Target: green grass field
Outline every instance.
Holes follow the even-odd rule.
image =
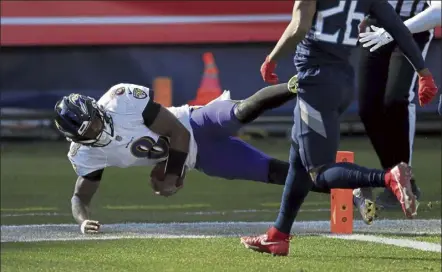
[[[270,271],[274,269],[284,271],[440,271],[440,253],[368,242],[330,239],[325,237],[304,235],[294,239],[290,258],[276,258],[247,251],[240,246],[238,238],[190,239],[186,238],[176,239],[138,239],[9,243],[1,243],[1,271],[255,271]],[[105,224],[132,222],[160,223],[164,222],[239,221],[273,221],[277,214],[282,190],[281,186],[235,180],[229,181],[208,177],[195,171],[188,174],[184,188],[175,196],[168,198],[154,196],[148,184],[149,168],[131,168],[127,169],[106,169],[100,189],[93,201],[92,210],[93,218]],[[73,223],[70,213],[70,199],[76,178],[73,170],[66,157],[68,143],[3,143],[1,158],[1,213],[2,227],[8,225]],[[423,192],[418,215],[419,219],[441,219],[441,138],[417,138],[415,144],[413,167],[416,179]],[[343,138],[340,150],[355,151],[356,162],[364,166],[379,167],[373,150],[365,137],[357,138]],[[298,220],[329,220],[329,196],[311,193],[304,205]],[[266,139],[251,143],[277,158],[285,159],[288,155],[288,142],[284,140]],[[438,235],[401,237],[408,240],[440,244],[440,231]],[[403,219],[402,211],[380,211],[380,218]],[[355,220],[359,218],[355,212]]]
[[[334,271],[338,272],[347,271],[440,271],[440,253],[427,252],[401,248],[394,246],[383,246],[362,242],[352,242],[316,237],[301,237],[292,242],[291,256],[287,258],[260,254],[247,251],[240,247],[236,238],[196,239],[159,239],[102,241],[98,243],[93,241],[88,241],[64,243],[60,242],[40,243],[14,243],[2,244],[2,271],[151,271],[291,271]]]

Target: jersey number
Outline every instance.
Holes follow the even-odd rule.
[[[157,141],[148,136],[144,136],[136,140],[132,143],[130,148],[131,152],[134,156],[138,158],[157,159],[167,158],[169,153],[169,143],[167,139],[163,137],[159,137]]]
[[[321,11],[317,11],[317,18],[315,26],[316,31],[315,35],[318,40],[331,43],[337,44],[339,35],[342,30],[336,30],[336,32],[332,34],[327,34],[323,33],[323,29],[326,18],[344,12],[345,8],[346,1],[339,1],[339,5],[336,7]],[[361,23],[364,18],[364,14],[356,11],[356,7],[359,1],[351,1],[350,7],[347,15],[346,22],[346,26],[343,40],[340,43],[345,45],[356,46],[357,42],[357,38],[351,38],[352,29],[352,25],[353,21],[357,20]]]

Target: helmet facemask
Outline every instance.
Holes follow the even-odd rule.
[[[113,121],[111,117],[106,113],[104,109],[99,106],[95,104],[94,107],[96,109],[91,117],[90,121],[85,121],[80,127],[78,133],[86,139],[77,141],[75,141],[84,145],[95,147],[103,147],[108,145],[114,138],[114,132]]]

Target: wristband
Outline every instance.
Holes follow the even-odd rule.
[[[169,155],[167,160],[165,169],[166,173],[167,174],[171,174],[176,175],[181,177],[183,175],[185,163],[188,155],[188,153],[180,151],[173,149],[169,149]]]

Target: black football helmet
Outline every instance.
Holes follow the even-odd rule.
[[[69,96],[65,96],[57,102],[54,109],[56,115],[54,121],[57,128],[68,140],[77,143],[88,146],[99,147],[103,147],[109,144],[114,139],[114,130],[112,118],[106,112],[103,108],[96,103],[95,99],[90,97],[78,94],[70,94]]]

